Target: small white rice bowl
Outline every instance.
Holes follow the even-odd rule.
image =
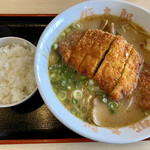
[[[4,38],[1,38],[0,41],[0,92],[0,106],[3,107],[13,106],[21,103],[26,100],[33,94],[36,89],[36,83],[34,73],[34,57],[36,49],[34,45],[24,39],[12,37],[8,37]]]

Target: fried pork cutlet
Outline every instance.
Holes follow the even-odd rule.
[[[110,95],[112,99],[117,101],[122,99],[123,97],[128,95],[131,94],[131,93],[136,86],[137,84],[138,76],[140,69],[142,65],[142,60],[138,53],[136,52],[134,48],[133,47],[130,53],[130,55],[125,65],[125,67],[123,71],[122,75],[118,83]]]
[[[101,37],[97,39],[94,43],[94,44],[91,49],[86,56],[79,67],[79,73],[86,75],[88,78],[92,78],[97,68],[104,57],[104,56],[107,52],[111,44],[115,39],[116,37],[112,34],[106,32],[100,31],[101,33]]]
[[[60,41],[58,45],[59,47],[59,52],[63,59],[65,63],[68,63],[68,61],[70,58],[72,51],[74,51],[74,48],[75,50],[77,44],[82,37],[83,35],[83,33],[79,31],[76,31],[76,32],[69,34],[66,39]]]
[[[142,70],[138,81],[138,85],[136,91],[135,90],[137,97],[138,101],[138,105],[142,108],[146,109],[150,109],[150,64],[144,64],[143,69],[144,67],[144,71]]]
[[[85,33],[78,31],[72,33],[65,39],[59,42],[59,50],[60,54],[66,63],[74,68],[78,72],[87,76],[94,79],[105,92],[109,94],[111,98],[117,101],[121,100],[125,96],[129,95],[133,90],[136,86],[138,80],[138,76],[140,69],[142,65],[142,60],[138,53],[132,47],[123,37],[113,35],[110,33],[95,29],[88,29]],[[150,105],[146,106],[147,99],[146,98],[139,104],[144,108],[150,107]],[[141,81],[142,79],[147,81],[145,76],[141,76]],[[143,85],[144,87],[144,82]]]
[[[129,55],[132,48],[131,49],[131,45],[129,45],[125,39],[119,36],[117,36],[117,38],[113,43],[111,46],[109,51],[105,57],[102,63],[98,69],[97,73],[95,74],[94,79],[106,93],[110,94],[116,85],[119,80],[120,77],[124,67],[126,61]]]
[[[102,32],[99,30],[93,29],[89,29],[85,34],[84,36],[78,43],[75,50],[72,53],[68,63],[70,65],[76,70],[78,71],[79,66],[86,55],[91,49],[94,43],[94,41],[95,41],[100,38],[101,38]]]

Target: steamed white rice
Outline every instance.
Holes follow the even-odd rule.
[[[29,94],[33,92],[33,91],[36,87],[36,83],[34,73],[34,58],[35,50],[31,49],[24,48],[23,46],[16,44],[11,44],[13,45],[9,45],[0,48],[0,103],[3,104],[10,104],[21,101],[22,99],[26,98]]]

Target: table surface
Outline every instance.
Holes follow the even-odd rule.
[[[71,6],[75,5],[76,4],[87,0],[0,0],[0,14],[56,14],[60,13]],[[145,8],[150,10],[150,0],[124,0],[130,2],[137,4]]]
[[[86,0],[0,0],[0,4],[1,8],[0,11],[0,15],[16,15],[29,14],[27,15],[36,14],[40,15],[51,14],[58,14],[60,13],[71,6],[84,1]],[[68,150],[72,149],[72,150],[76,149],[81,150],[87,149],[86,150],[96,149],[94,150],[102,149],[106,150],[111,149],[111,150],[124,149],[122,150],[128,149],[132,149],[137,150],[141,149],[148,150],[150,149],[150,141],[141,141],[141,142],[123,145],[109,144],[102,143],[96,142],[89,142],[83,143],[85,142],[79,143],[54,143],[48,144],[50,143],[44,144],[16,144],[0,145],[0,149],[5,150],[7,150],[11,148],[13,150],[42,150],[52,149],[57,150]],[[124,0],[139,5],[149,10],[150,10],[150,0]]]

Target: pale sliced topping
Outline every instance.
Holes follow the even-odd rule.
[[[146,46],[145,44],[144,49],[150,52],[150,39],[147,39],[146,42]]]

